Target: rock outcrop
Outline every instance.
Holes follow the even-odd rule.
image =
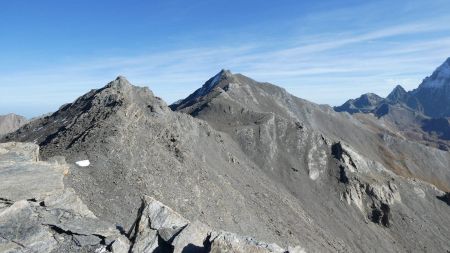
[[[124,253],[128,251],[128,239],[123,237],[113,224],[98,219],[79,198],[73,189],[64,187],[63,178],[68,172],[68,166],[61,158],[48,162],[39,161],[38,145],[29,143],[2,143],[0,147],[0,177],[2,181],[0,188],[0,252],[104,252],[108,251]]]
[[[263,242],[259,242],[250,237],[242,237],[230,232],[220,231],[215,231],[210,227],[198,221],[190,222],[174,211],[160,202],[149,196],[144,196],[142,209],[139,214],[134,232],[133,241],[131,252],[135,253],[148,252],[198,253],[223,253],[228,252],[243,253],[247,252],[262,253],[270,252],[279,253],[299,253],[304,250],[299,246],[286,250],[275,244],[267,244]]]

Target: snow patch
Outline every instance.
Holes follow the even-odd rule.
[[[86,167],[90,165],[90,161],[88,160],[81,160],[74,163],[77,163],[75,164],[81,167]]]

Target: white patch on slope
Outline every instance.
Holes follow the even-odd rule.
[[[322,172],[326,169],[327,163],[327,155],[325,151],[317,146],[317,144],[313,143],[313,145],[309,151],[307,156],[308,160],[308,168],[309,176],[312,181],[317,180]]]
[[[81,160],[74,163],[77,163],[75,164],[81,167],[86,167],[90,165],[90,161],[88,160]]]

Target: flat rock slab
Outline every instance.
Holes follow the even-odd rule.
[[[41,226],[37,218],[37,216],[32,205],[25,200],[22,200],[15,203],[0,213],[0,238],[4,239],[0,243],[0,252],[49,252],[55,248],[57,243],[49,229],[45,226]]]
[[[0,186],[0,196],[6,199],[15,201],[23,199],[35,199],[39,200],[56,193],[62,192],[64,188],[63,181],[64,171],[59,167],[42,163],[36,163],[32,164],[27,162],[22,162],[18,163],[8,163],[10,164],[0,163],[0,178],[2,179],[2,183]]]
[[[0,143],[0,162],[4,161],[25,162],[33,161],[35,162],[39,160],[39,146],[35,144],[30,143],[12,142],[6,143]]]

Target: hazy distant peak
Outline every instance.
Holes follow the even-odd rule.
[[[11,113],[4,115],[0,115],[0,136],[14,131],[21,126],[27,123],[28,121],[25,117],[12,113]]]
[[[397,85],[393,90],[393,91],[398,92],[406,93],[406,91],[401,85]]]
[[[446,58],[448,59],[434,71],[432,75],[424,79],[423,83],[418,87],[421,88],[439,88],[448,85],[450,85],[450,58]]]
[[[400,85],[397,85],[386,98],[391,101],[397,101],[407,95],[407,91]]]
[[[449,56],[445,62],[447,65],[450,65],[450,58]]]
[[[373,105],[377,104],[378,103],[384,99],[374,93],[366,93],[362,95],[361,95],[357,102],[356,103],[356,104]]]

